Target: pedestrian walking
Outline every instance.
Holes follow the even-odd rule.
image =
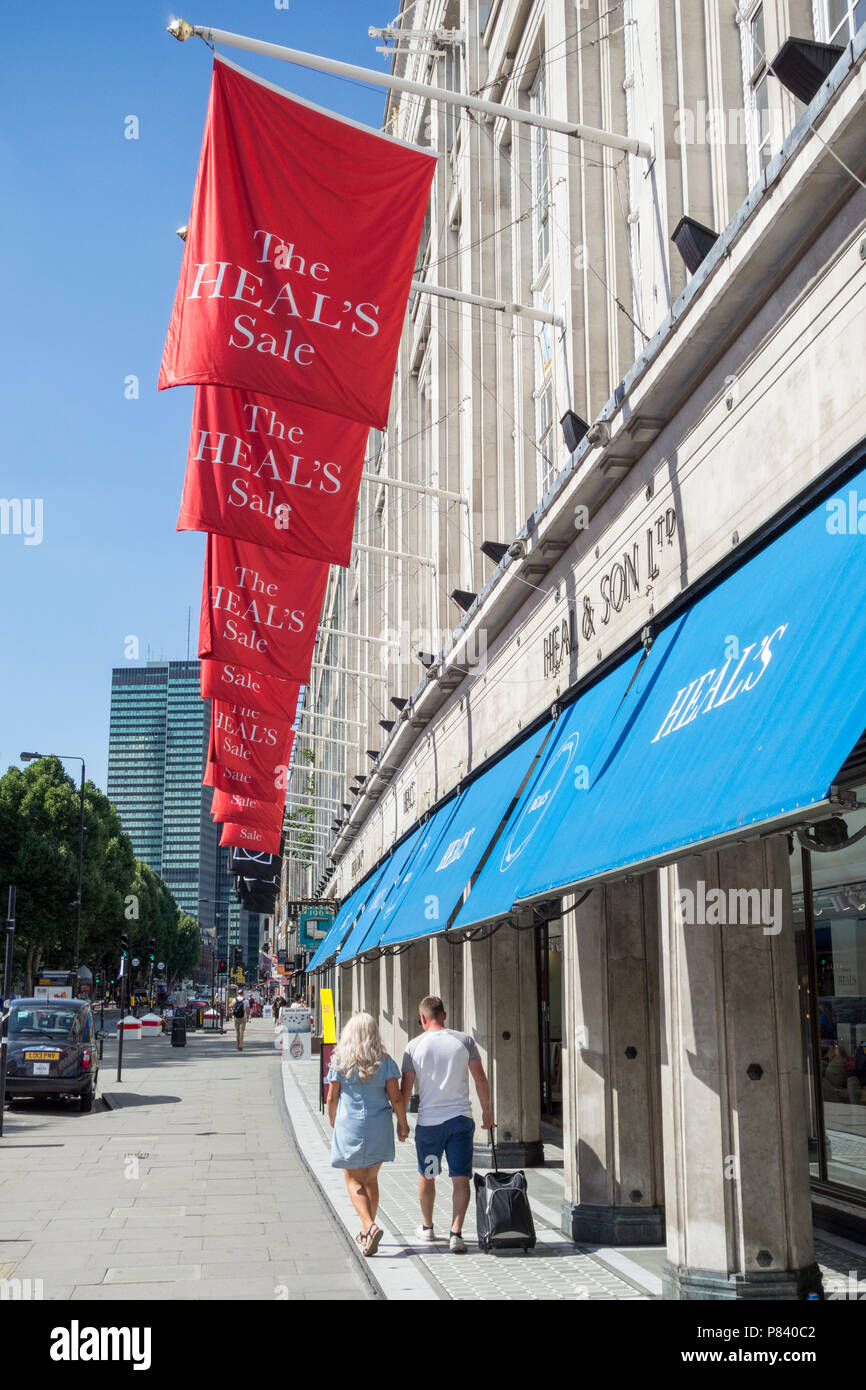
[[[469,1075],[473,1078],[482,1112],[482,1126],[487,1130],[495,1129],[488,1082],[476,1043],[469,1035],[446,1027],[444,1002],[437,996],[426,996],[419,1005],[419,1024],[424,1032],[409,1043],[403,1055],[401,1089],[403,1104],[407,1106],[417,1079],[419,1102],[415,1139],[418,1164],[418,1192],[423,1221],[417,1232],[423,1241],[434,1241],[434,1219],[435,1185],[445,1155],[452,1184],[452,1219],[448,1244],[452,1253],[466,1253],[462,1230],[470,1199],[474,1122],[469,1090]]]
[[[273,1005],[274,1030],[278,1035],[281,1031],[281,1011],[285,1006],[286,1002],[279,994],[275,999]]]
[[[375,1254],[384,1232],[375,1222],[379,1200],[378,1174],[382,1163],[393,1161],[395,1154],[393,1110],[397,1118],[397,1136],[402,1143],[409,1135],[405,1106],[401,1093],[399,1067],[385,1050],[377,1024],[369,1014],[360,1012],[353,1015],[344,1028],[332,1057],[329,1072],[328,1115],[333,1131],[331,1166],[342,1169],[350,1199],[362,1223],[357,1239],[366,1258]]]
[[[249,1017],[250,1009],[249,1001],[239,992],[232,1009],[232,1017],[236,1032],[236,1044],[238,1052],[243,1050],[243,1041],[246,1024]]]

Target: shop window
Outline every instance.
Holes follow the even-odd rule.
[[[866,808],[844,813],[848,844],[833,852],[795,851],[792,861],[804,1053],[810,1086],[811,1160],[813,1175],[833,1184],[866,1192],[866,837],[851,843],[852,837],[866,826]],[[857,801],[866,805],[866,786],[857,789]]]
[[[537,929],[537,969],[541,1113],[544,1120],[558,1128],[562,1128],[563,1100],[562,1069],[563,1023],[562,919],[555,919]]]

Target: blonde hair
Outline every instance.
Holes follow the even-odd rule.
[[[378,1027],[373,1017],[364,1012],[356,1012],[349,1020],[341,1032],[339,1041],[331,1059],[331,1065],[350,1079],[356,1070],[360,1081],[366,1081],[377,1071],[382,1060],[387,1056]]]

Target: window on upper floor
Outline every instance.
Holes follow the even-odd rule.
[[[535,426],[537,449],[539,464],[539,497],[543,497],[552,484],[556,473],[553,427],[554,408],[553,403],[553,377],[549,373],[535,393]]]
[[[762,0],[749,0],[739,6],[746,122],[749,183],[754,184],[772,157],[769,73],[766,47],[765,6]]]
[[[550,246],[550,174],[548,132],[543,127],[531,126],[530,131],[533,261],[533,278],[538,279],[548,262]],[[543,58],[538,75],[530,92],[530,110],[537,114],[547,114],[546,79]]]
[[[817,0],[817,16],[816,31],[820,40],[845,45],[856,32],[866,21],[866,0]]]

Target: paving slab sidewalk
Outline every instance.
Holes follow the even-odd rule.
[[[250,1020],[242,1053],[237,1052],[233,1035],[189,1034],[186,1048],[172,1048],[167,1037],[124,1046],[123,1081],[117,1084],[115,1042],[107,1043],[97,1090],[113,1107],[99,1101],[90,1114],[80,1115],[73,1104],[22,1102],[7,1110],[0,1148],[0,1263],[5,1278],[41,1280],[41,1296],[52,1300],[195,1300],[224,1298],[253,1300],[370,1299],[378,1294],[323,1203],[292,1143],[280,1094],[280,1068],[269,1020]]]
[[[662,1297],[661,1271],[667,1253],[664,1247],[598,1247],[574,1245],[560,1231],[560,1209],[563,1197],[562,1150],[547,1131],[544,1144],[545,1166],[526,1170],[538,1241],[533,1253],[482,1254],[477,1245],[473,1201],[463,1230],[470,1248],[465,1255],[450,1254],[447,1241],[451,1215],[449,1181],[438,1182],[433,1227],[445,1236],[431,1245],[418,1240],[419,1213],[414,1142],[396,1146],[395,1163],[384,1165],[380,1173],[381,1206],[377,1221],[387,1233],[368,1268],[387,1299],[615,1301],[653,1300]],[[342,1173],[329,1167],[330,1126],[319,1105],[319,1060],[293,1062],[287,1058],[282,1063],[284,1095],[298,1147],[350,1236],[357,1234],[358,1221],[346,1194]],[[849,1286],[866,1287],[866,1247],[816,1228],[814,1249],[830,1297],[842,1297]]]
[[[445,1236],[430,1244],[419,1240],[415,1231],[421,1219],[416,1193],[417,1175],[414,1144],[411,1139],[396,1148],[395,1160],[380,1171],[381,1210],[377,1219],[386,1233],[376,1256],[369,1261],[370,1271],[388,1299],[499,1300],[646,1300],[660,1295],[661,1283],[651,1264],[660,1265],[664,1251],[644,1253],[640,1262],[629,1252],[592,1250],[574,1245],[560,1233],[558,1207],[562,1198],[561,1151],[546,1145],[546,1167],[527,1171],[538,1242],[533,1252],[482,1253],[477,1246],[473,1202],[464,1229],[469,1248],[465,1255],[450,1254],[447,1238],[451,1220],[450,1185],[447,1178],[437,1183],[434,1229]],[[283,1081],[286,1103],[300,1150],[351,1236],[357,1233],[358,1221],[346,1194],[342,1174],[329,1165],[330,1126],[319,1108],[319,1063],[317,1057],[309,1061],[283,1061]]]

